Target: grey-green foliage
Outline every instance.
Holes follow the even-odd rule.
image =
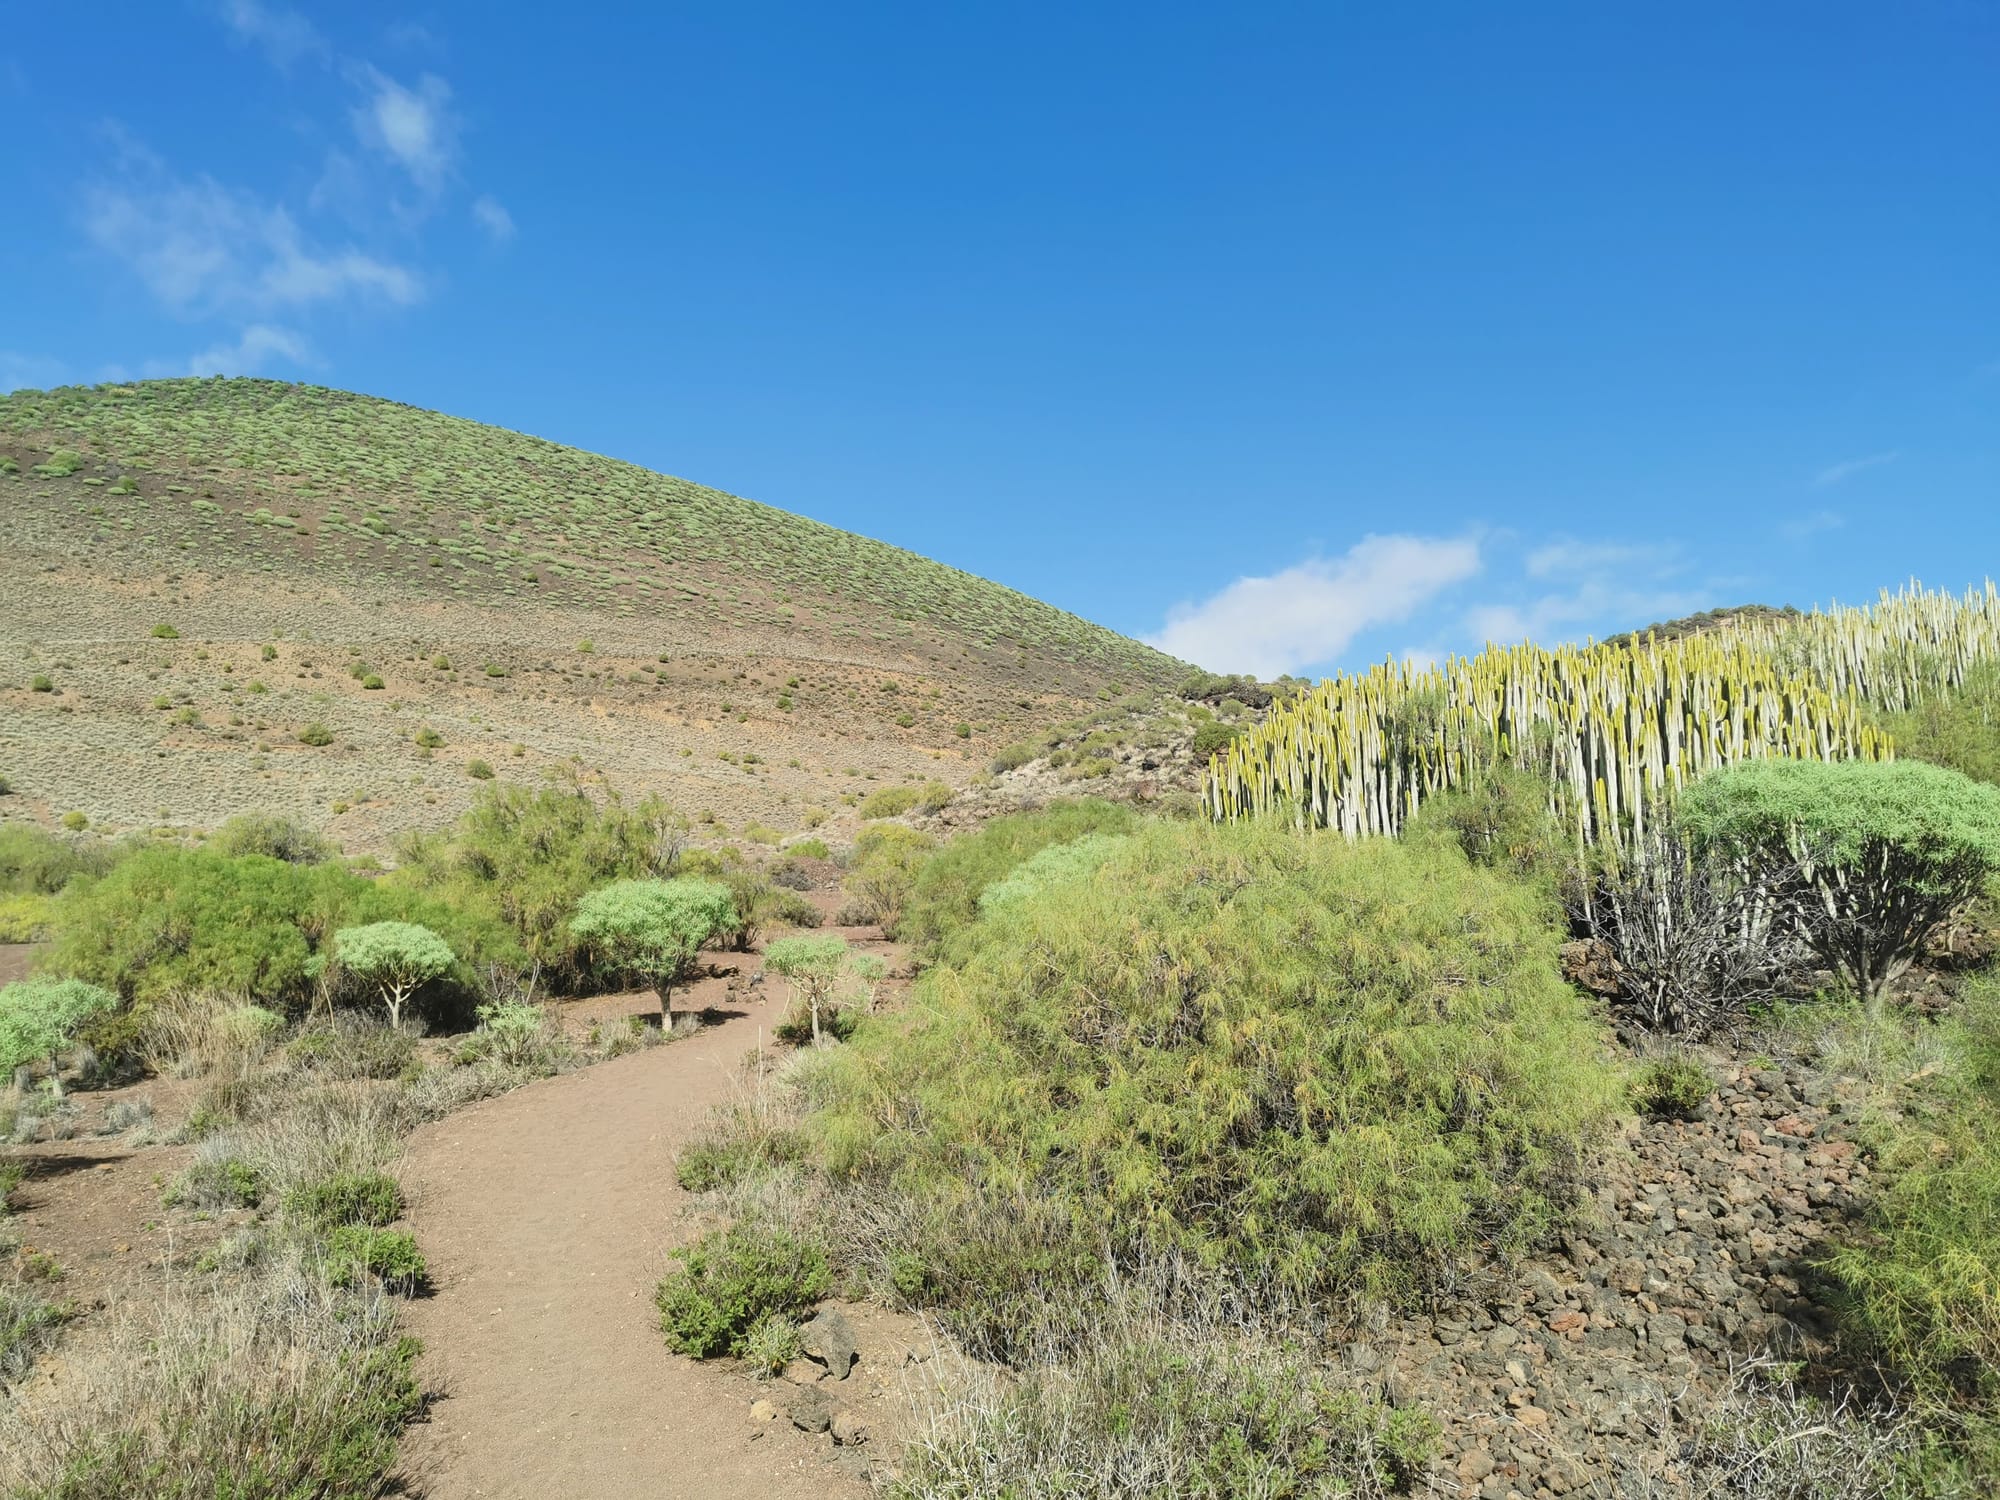
[[[402,1006],[417,989],[450,973],[456,960],[449,943],[421,924],[389,920],[341,929],[334,934],[333,951],[342,967],[376,987],[388,1011],[391,1026],[400,1025]]]
[[[1876,1007],[1888,985],[1906,971],[1931,931],[1980,891],[2000,866],[2000,787],[1977,783],[1956,772],[1916,762],[1827,762],[1785,759],[1746,763],[1707,775],[1686,789],[1679,808],[1683,825],[1699,847],[1720,851],[1749,870],[1780,863],[1800,872],[1786,896],[1818,954]]]
[[[1096,873],[1115,852],[1122,836],[1094,834],[1038,851],[1005,877],[982,892],[978,901],[980,916],[989,916],[1016,902],[1025,900],[1055,886],[1085,879]]]
[[[11,1074],[14,1070],[43,1059],[53,1060],[85,1020],[115,1008],[118,999],[110,991],[81,980],[35,977],[0,987],[0,1073]],[[50,1076],[51,1091],[60,1093],[59,1079],[52,1065]]]
[[[701,947],[716,935],[730,930],[736,920],[735,899],[728,885],[696,877],[618,880],[584,895],[569,926],[576,937],[601,953],[612,965],[643,975],[660,997],[663,1019],[668,1012],[672,989],[686,978]]]

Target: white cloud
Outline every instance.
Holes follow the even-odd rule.
[[[265,4],[258,0],[219,0],[217,10],[224,23],[241,42],[257,46],[275,66],[285,70],[304,56],[325,54],[326,42],[306,17],[286,6]]]
[[[197,376],[255,374],[274,358],[295,364],[311,363],[310,352],[304,340],[291,329],[257,322],[243,329],[234,345],[218,345],[193,356],[182,369],[170,372]]]
[[[1465,626],[1478,643],[1505,645],[1528,641],[1546,646],[1580,639],[1587,635],[1614,634],[1699,610],[1715,602],[1693,591],[1635,586],[1604,578],[1588,578],[1572,588],[1517,603],[1488,604],[1467,612]]]
[[[482,195],[473,202],[471,210],[475,220],[495,243],[504,243],[514,236],[516,229],[512,216],[500,202],[490,195]]]
[[[1172,610],[1164,628],[1146,640],[1158,649],[1214,670],[1245,671],[1265,678],[1334,659],[1366,628],[1403,620],[1442,591],[1478,573],[1481,553],[1477,540],[1393,535],[1367,537],[1336,560],[1311,559],[1268,577],[1243,577],[1199,605],[1184,604]]]
[[[413,271],[350,247],[327,251],[311,245],[285,208],[263,204],[250,195],[231,191],[207,177],[183,182],[155,168],[146,182],[92,187],[86,194],[85,226],[91,240],[102,251],[127,265],[166,309],[180,316],[199,317],[231,312],[259,312],[334,300],[353,294],[407,306],[421,299],[422,283]]]
[[[1844,515],[1826,508],[1812,513],[1794,518],[1781,524],[1778,529],[1785,539],[1796,542],[1804,541],[1818,534],[1842,527],[1845,523]]]
[[[1609,569],[1660,568],[1673,561],[1675,549],[1664,546],[1584,542],[1566,539],[1546,544],[1530,552],[1525,559],[1526,570],[1531,577],[1543,578],[1595,573]]]
[[[66,367],[59,361],[50,358],[0,350],[0,394],[26,389],[45,389],[61,384],[66,376]]]
[[[1900,450],[1892,450],[1845,461],[1831,465],[1821,470],[1812,480],[1812,487],[1821,488],[1836,485],[1861,472],[1893,463],[1901,457]]]
[[[456,161],[459,121],[449,106],[451,91],[444,79],[425,73],[413,91],[367,63],[357,67],[355,77],[368,96],[353,112],[354,127],[364,143],[398,163],[419,187],[430,193],[441,187]]]

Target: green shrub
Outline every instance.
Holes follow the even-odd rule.
[[[775,1375],[802,1355],[802,1342],[798,1324],[783,1316],[770,1316],[757,1323],[744,1338],[744,1359],[762,1374]]]
[[[55,1058],[88,1019],[115,1009],[118,998],[109,991],[78,978],[59,979],[36,976],[0,987],[0,1077],[10,1078],[17,1069],[46,1059],[50,1063],[50,1092],[61,1094]]]
[[[330,1079],[347,1080],[367,1079],[386,1080],[404,1077],[420,1067],[416,1038],[411,1033],[345,1013],[324,1026],[301,1033],[287,1048],[287,1057],[294,1067],[308,1069]]]
[[[46,694],[54,691],[54,684],[52,680],[47,674],[37,673],[32,677],[30,686],[32,692]]]
[[[405,921],[379,921],[335,931],[332,942],[333,955],[347,972],[374,986],[388,1013],[391,1028],[400,1026],[403,1006],[416,991],[451,974],[458,961],[447,942],[425,926]]]
[[[52,895],[61,891],[76,876],[102,874],[115,860],[116,852],[109,846],[96,841],[71,841],[27,824],[0,824],[0,891]]]
[[[179,1174],[164,1194],[162,1201],[167,1207],[180,1206],[203,1210],[256,1207],[262,1199],[264,1186],[260,1175],[251,1163],[234,1156],[197,1159]]]
[[[1968,986],[1961,1013],[1949,1027],[1959,1067],[1918,1071],[1919,1083],[1881,1145],[1882,1168],[1862,1234],[1831,1252],[1827,1266],[1850,1294],[1849,1314],[1893,1368],[1915,1379],[1928,1392],[1976,1394],[1991,1403],[2000,1392],[2000,1244],[2000,1118],[1992,1104],[2000,1089],[2000,974],[1987,973]]]
[[[860,804],[859,815],[865,821],[899,816],[910,811],[918,805],[921,795],[918,788],[905,785],[880,788],[868,795]]]
[[[1242,735],[1241,726],[1227,724],[1212,719],[1197,726],[1191,742],[1191,750],[1197,760],[1205,762],[1225,749]]]
[[[864,829],[854,844],[849,872],[843,886],[848,899],[838,919],[847,924],[877,923],[893,936],[897,932],[903,908],[914,887],[918,874],[936,846],[934,838],[902,825],[886,824]]]
[[[1091,878],[1117,853],[1121,836],[1106,834],[1091,834],[1064,844],[1052,845],[1037,852],[1001,880],[987,887],[978,900],[980,916],[989,916],[1013,904],[1033,898],[1056,886]]]
[[[1631,1084],[1633,1104],[1640,1112],[1658,1117],[1689,1117],[1710,1098],[1716,1087],[1715,1080],[1706,1067],[1693,1057],[1681,1055],[1649,1061],[1639,1069]]]
[[[1176,1253],[1239,1282],[1253,1298],[1404,1291],[1487,1246],[1506,1252],[1527,1246],[1570,1211],[1581,1154],[1618,1105],[1619,1084],[1588,1006],[1558,976],[1553,905],[1544,894],[1471,866],[1453,848],[1298,837],[1275,827],[1156,824],[1125,838],[1094,881],[1051,887],[994,911],[957,963],[929,971],[906,1014],[862,1029],[818,1077],[824,1102],[808,1124],[831,1180],[909,1205],[920,1222],[897,1249],[919,1255],[938,1300],[1016,1305],[1113,1257],[1135,1261]]]
[[[434,729],[427,726],[418,731],[413,741],[419,748],[428,749],[434,749],[446,744],[443,736]]]
[[[155,639],[169,640],[178,639],[180,634],[176,628],[170,624],[162,622],[152,627],[151,634]]]
[[[482,912],[455,908],[439,895],[372,881],[334,864],[298,865],[258,854],[233,857],[212,850],[155,846],[130,854],[102,877],[74,882],[55,905],[56,936],[48,953],[48,967],[102,984],[129,1000],[144,1002],[175,991],[221,993],[291,1011],[303,1008],[330,956],[332,934],[344,927],[389,920],[415,922],[435,930],[464,960],[444,982],[438,997],[456,1004],[477,987],[470,965],[519,959],[510,934]]]
[[[64,813],[59,821],[62,827],[71,832],[83,832],[89,825],[88,815],[81,811],[73,809]]]
[[[1572,861],[1571,850],[1549,806],[1549,780],[1510,765],[1493,766],[1458,789],[1428,799],[1405,826],[1405,838],[1442,837],[1452,839],[1474,864],[1510,870],[1522,876],[1560,878]]]
[[[1796,865],[1802,871],[1794,890],[1784,893],[1818,954],[1878,1010],[1887,986],[1907,969],[1933,931],[1981,890],[2000,866],[2000,787],[1981,785],[1956,772],[1916,762],[1838,762],[1768,760],[1742,764],[1703,777],[1685,790],[1679,807],[1683,825],[1697,843],[1754,866]]]
[[[466,763],[466,774],[475,780],[488,781],[494,779],[495,773],[490,763],[482,759],[475,758]]]
[[[48,934],[51,922],[52,904],[49,897],[34,893],[0,894],[0,944],[22,944],[40,941]]]
[[[10,1386],[27,1372],[40,1352],[54,1342],[57,1329],[74,1314],[69,1306],[48,1299],[32,1287],[18,1283],[0,1283],[0,1389]]]
[[[237,814],[225,821],[207,843],[210,850],[228,856],[259,854],[293,864],[320,864],[335,857],[338,851],[331,841],[291,820],[276,814]]]
[[[664,1023],[669,1019],[671,991],[690,976],[700,948],[714,936],[729,931],[737,919],[735,896],[728,885],[691,876],[668,880],[620,880],[589,893],[580,900],[570,925],[572,933],[599,953],[610,967],[639,975],[656,990]]]
[[[811,859],[823,861],[830,859],[831,853],[826,843],[818,838],[806,838],[797,840],[786,846],[784,851],[788,856],[799,859]]]
[[[927,861],[917,873],[897,928],[900,938],[934,954],[947,939],[976,919],[981,893],[1043,849],[1095,834],[1120,834],[1130,830],[1135,820],[1131,809],[1094,798],[1053,803],[1039,810],[991,819],[976,832],[953,839]]]
[[[381,1173],[345,1173],[293,1188],[284,1198],[285,1212],[317,1233],[328,1234],[342,1226],[357,1225],[380,1228],[394,1222],[403,1213],[404,1199],[396,1179]]]
[[[1884,717],[1883,726],[1893,738],[1899,758],[1919,760],[1954,770],[1981,782],[2000,784],[2000,664],[1982,663],[1971,668],[1957,691],[1930,699],[1909,711]]]
[[[67,477],[77,472],[82,467],[82,456],[74,450],[56,450],[47,461],[34,467],[33,473],[46,477]]]
[[[905,1469],[886,1489],[891,1500],[951,1500],[990,1494],[1032,1496],[1039,1500],[1098,1500],[1108,1494],[1230,1500],[1254,1496],[1314,1500],[1370,1500],[1411,1489],[1439,1449],[1439,1424],[1421,1409],[1393,1409],[1339,1383],[1301,1351],[1260,1344],[1231,1331],[1207,1330],[1196,1336],[1155,1326],[1115,1329],[1073,1361],[1033,1366],[1018,1380],[976,1386],[932,1415],[922,1442],[911,1445]]]
[[[1044,753],[1044,747],[1035,742],[1021,741],[1004,746],[988,762],[988,772],[997,775],[1017,769],[1036,759]]]
[[[815,1245],[784,1231],[741,1221],[674,1253],[681,1265],[660,1282],[656,1299],[668,1347],[697,1359],[746,1354],[750,1332],[770,1317],[797,1317],[823,1298],[831,1288],[831,1276],[823,1253]]]
[[[387,1288],[410,1295],[427,1282],[427,1265],[410,1232],[376,1228],[359,1223],[344,1225],[333,1230],[327,1241],[327,1262],[329,1277],[338,1285],[353,1285],[360,1281],[364,1273],[380,1278]]]
[[[572,931],[569,923],[579,899],[592,889],[618,879],[664,875],[672,870],[682,824],[655,798],[628,805],[612,794],[600,802],[573,779],[536,787],[494,786],[485,788],[447,836],[413,836],[399,845],[399,868],[388,884],[427,893],[456,910],[483,915],[510,928],[552,993],[576,993],[616,978]]]
[[[775,921],[801,927],[817,927],[821,920],[818,910],[794,891],[780,885],[756,870],[737,863],[721,871],[720,880],[730,890],[734,912],[733,926],[729,927],[735,947],[740,951],[750,951],[767,925]]]
[[[324,747],[333,743],[334,735],[331,729],[322,722],[314,721],[308,723],[299,730],[297,737],[301,743],[315,747]]]

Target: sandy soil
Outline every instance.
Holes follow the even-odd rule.
[[[403,1449],[410,1482],[435,1500],[475,1497],[767,1497],[864,1495],[867,1458],[887,1451],[905,1362],[921,1355],[921,1333],[911,1325],[853,1309],[864,1356],[836,1399],[867,1414],[877,1436],[867,1448],[837,1449],[825,1435],[809,1437],[783,1418],[757,1421],[750,1409],[761,1397],[782,1406],[792,1387],[669,1354],[651,1301],[669,1251],[701,1229],[674,1178],[675,1154],[712,1109],[746,1087],[745,1055],[767,1042],[786,1005],[779,986],[752,986],[758,955],[718,955],[718,968],[739,973],[706,981],[675,1006],[706,1007],[711,1023],[697,1034],[479,1103],[417,1133],[402,1173],[437,1290],[409,1308],[408,1326],[427,1346],[425,1375],[446,1391],[428,1424],[412,1429]],[[651,996],[626,996],[595,1020],[650,1011]]]

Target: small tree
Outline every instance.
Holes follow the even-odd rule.
[[[573,935],[597,949],[611,962],[645,977],[659,997],[663,1029],[671,1024],[670,999],[673,988],[688,978],[701,947],[715,935],[732,930],[737,920],[734,896],[726,884],[694,877],[667,879],[630,879],[616,881],[582,896],[570,925]]]
[[[1702,778],[1683,793],[1680,818],[1697,844],[1737,861],[1746,871],[1788,865],[1798,872],[1782,894],[1819,957],[1853,983],[1873,1016],[1879,1016],[1887,988],[1913,961],[1928,936],[1980,890],[2000,866],[2000,788],[1979,784],[1959,773],[1916,762],[1871,763],[1768,760],[1739,765]]]
[[[814,1046],[822,1045],[822,1013],[831,1014],[838,1004],[841,982],[851,976],[862,980],[872,997],[872,982],[880,982],[873,967],[881,961],[873,960],[864,971],[862,961],[869,956],[854,954],[845,939],[835,935],[787,937],[770,942],[765,952],[765,969],[788,980],[796,993],[809,1006]]]
[[[62,1096],[57,1056],[83,1021],[115,1008],[118,998],[110,991],[78,979],[29,978],[0,988],[0,1073],[10,1077],[18,1069],[47,1058],[51,1094]]]
[[[333,937],[333,952],[341,965],[376,987],[388,1011],[391,1027],[400,1026],[403,1005],[416,989],[449,973],[457,960],[450,946],[430,928],[408,922],[384,921],[338,930]]]

